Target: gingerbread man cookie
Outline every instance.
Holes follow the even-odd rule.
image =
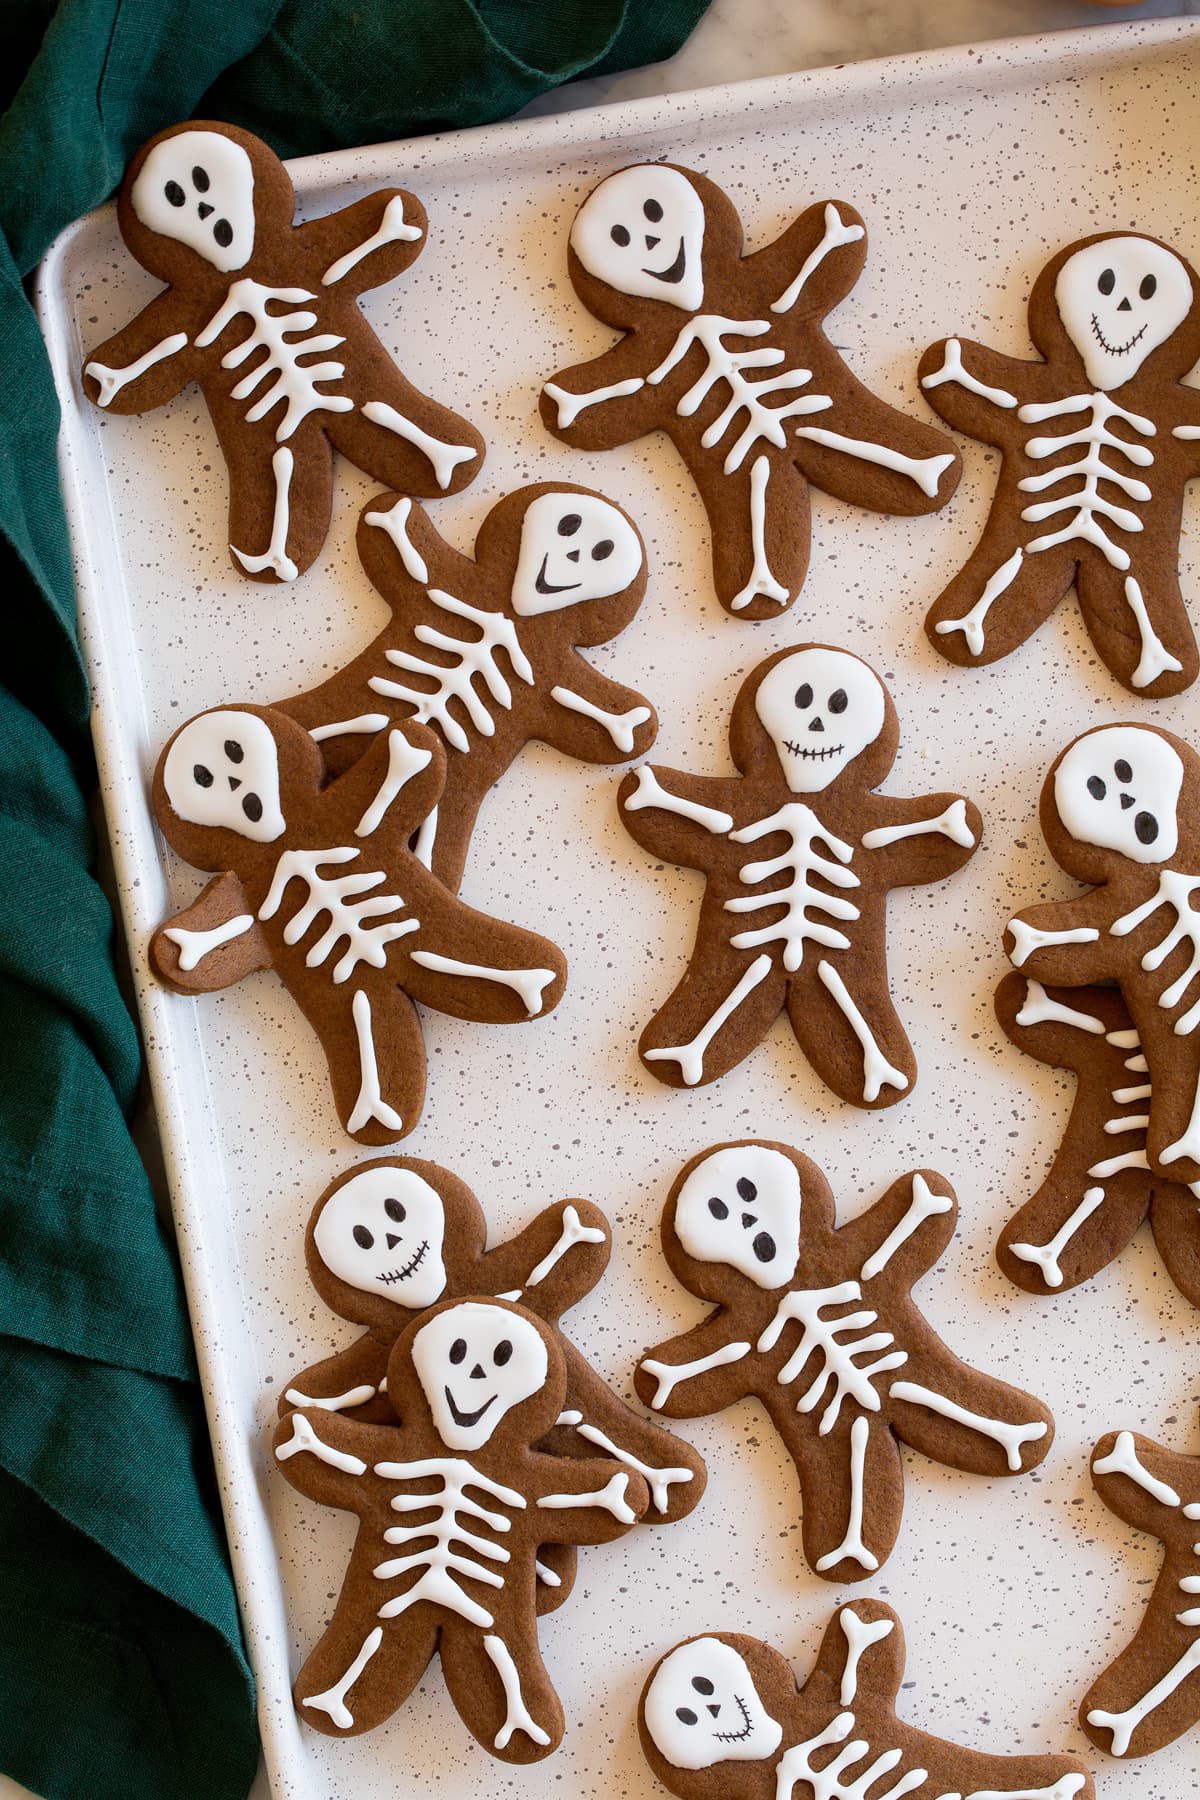
[[[343,1590],[328,1628],[301,1670],[294,1687],[297,1709],[312,1727],[336,1737],[362,1733],[383,1722],[410,1695],[436,1651],[454,1706],[480,1743],[508,1762],[533,1762],[554,1750],[563,1736],[563,1713],[538,1648],[534,1569],[541,1543],[598,1544],[617,1538],[639,1520],[649,1499],[641,1477],[602,1458],[561,1457],[538,1447],[563,1410],[567,1378],[557,1334],[528,1310],[493,1298],[446,1301],[414,1320],[396,1342],[388,1362],[388,1392],[401,1423],[381,1426],[313,1408],[290,1413],[275,1429],[274,1456],[290,1484],[322,1504],[358,1513],[360,1524]]]
[[[444,779],[445,752],[434,733],[410,720],[380,735],[355,767],[324,788],[320,749],[297,722],[265,707],[226,707],[200,714],[174,734],[159,760],[154,780],[154,809],[165,838],[187,863],[218,874],[196,901],[154,934],[150,958],[158,976],[182,993],[220,990],[256,970],[273,967],[317,1033],[328,1058],[337,1110],[347,1132],[363,1144],[389,1143],[411,1131],[420,1115],[425,1083],[425,1054],[417,1003],[462,1018],[508,1023],[546,1013],[559,1001],[565,981],[565,960],[549,941],[472,910],[447,891],[409,849],[410,839],[437,803]]]
[[[400,189],[380,190],[331,215],[294,225],[295,194],[285,166],[261,140],[230,125],[189,121],[157,135],[138,152],[125,177],[117,209],[122,236],[138,262],[167,285],[131,323],[90,354],[82,381],[89,398],[113,413],[136,413],[158,408],[196,380],[209,408],[230,476],[229,542],[234,566],[255,580],[292,581],[312,563],[324,542],[331,512],[334,447],[378,481],[409,494],[444,494],[461,490],[483,466],[484,440],[466,420],[422,395],[402,376],[356,304],[363,291],[393,280],[411,265],[424,246],[427,220],[419,200]]]
[[[607,642],[631,621],[645,592],[645,558],[639,533],[623,511],[589,490],[555,483],[525,488],[497,503],[479,530],[474,561],[450,548],[422,508],[390,494],[368,503],[360,521],[357,547],[367,573],[392,611],[392,620],[360,656],[320,686],[280,707],[310,729],[333,773],[348,767],[375,733],[408,716],[437,729],[447,748],[447,785],[417,840],[417,853],[447,887],[458,891],[476,815],[485,796],[527,742],[537,738],[582,761],[609,763],[645,753],[657,731],[654,710],[645,697],[602,676],[579,653],[579,648]]]
[[[1001,982],[996,995],[996,1015],[1011,1041],[1038,1061],[1074,1072],[1078,1083],[1066,1131],[1046,1180],[1006,1226],[998,1243],[997,1258],[1007,1276],[1024,1290],[1042,1295],[1078,1285],[1102,1271],[1124,1248],[1148,1216],[1158,1249],[1175,1284],[1193,1304],[1200,1305],[1200,1244],[1195,1227],[1200,1190],[1151,1173],[1146,1150],[1147,1105],[1151,1094],[1146,1060],[1119,990],[1109,988],[1052,989],[1013,971]]]
[[[1075,740],[1052,766],[1041,793],[1041,826],[1052,855],[1065,871],[1093,889],[1082,897],[1029,908],[1009,923],[1005,942],[1014,965],[1040,983],[1074,987],[1112,981],[1120,987],[1146,1062],[1147,1154],[1151,1170],[1175,1182],[1200,1181],[1200,914],[1192,903],[1200,885],[1200,760],[1186,742],[1151,726],[1101,726]]]
[[[737,777],[698,777],[647,764],[625,778],[620,790],[621,815],[632,836],[657,857],[704,871],[707,882],[691,964],[677,989],[641,1035],[640,1054],[649,1071],[669,1085],[691,1087],[716,1079],[748,1055],[785,1007],[797,1040],[822,1079],[845,1100],[872,1109],[892,1104],[910,1090],[916,1077],[916,1060],[890,998],[886,949],[886,902],[891,887],[941,880],[969,860],[982,829],[978,810],[961,796],[938,794],[910,801],[874,793],[894,762],[899,737],[895,708],[879,677],[860,659],[840,649],[810,645],[780,652],[758,666],[743,685],[733,708],[730,737]]]
[[[1103,1503],[1124,1522],[1163,1541],[1164,1561],[1143,1618],[1131,1643],[1097,1680],[1082,1703],[1079,1718],[1092,1743],[1118,1757],[1148,1755],[1176,1739],[1200,1721],[1200,1525],[1200,1458],[1170,1451],[1134,1432],[1109,1433],[1096,1447],[1091,1464],[1092,1480]]]
[[[809,1159],[781,1144],[742,1141],[703,1152],[684,1167],[667,1200],[662,1229],[665,1258],[687,1291],[718,1307],[702,1323],[642,1357],[634,1383],[640,1398],[654,1410],[675,1418],[706,1416],[750,1395],[760,1400],[795,1463],[803,1494],[803,1549],[813,1572],[838,1582],[861,1580],[884,1563],[899,1533],[904,1478],[898,1440],[949,1466],[986,1475],[1020,1474],[1039,1464],[1050,1448],[1054,1429],[1048,1410],[1027,1394],[966,1365],[944,1345],[917,1309],[909,1290],[942,1255],[954,1232],[958,1205],[945,1179],[927,1170],[899,1179],[864,1215],[835,1229],[833,1197],[824,1176]]]
[[[305,1235],[305,1257],[313,1285],[335,1313],[367,1329],[351,1346],[294,1376],[284,1392],[280,1413],[303,1407],[342,1412],[373,1423],[393,1421],[386,1393],[387,1362],[397,1338],[416,1315],[439,1301],[460,1296],[496,1296],[523,1304],[555,1334],[566,1364],[566,1406],[544,1446],[563,1454],[606,1455],[644,1477],[651,1495],[646,1522],[671,1522],[691,1512],[705,1489],[704,1461],[690,1446],[637,1413],[616,1395],[561,1330],[561,1314],[591,1291],[605,1270],[611,1250],[611,1231],[603,1211],[585,1200],[572,1200],[547,1207],[515,1237],[488,1250],[485,1216],[472,1190],[447,1170],[416,1158],[390,1158],[354,1168],[331,1183],[316,1204]],[[552,1546],[539,1566],[539,1611],[564,1600],[574,1574],[574,1549]]]
[[[931,1736],[896,1717],[896,1704],[904,1671],[905,1643],[899,1616],[881,1601],[862,1599],[840,1608],[827,1627],[814,1669],[800,1689],[784,1657],[754,1638],[724,1632],[696,1637],[667,1652],[653,1671],[640,1698],[639,1730],[646,1759],[663,1786],[684,1800],[889,1800],[1094,1800],[1093,1782],[1081,1762],[1064,1756],[987,1754]]]
[[[824,333],[823,318],[852,290],[866,259],[865,227],[853,207],[833,201],[812,205],[772,245],[744,257],[742,224],[729,198],[703,174],[665,164],[639,164],[608,176],[583,203],[570,233],[569,270],[575,289],[590,313],[626,334],[612,349],[555,377],[544,389],[540,411],[549,430],[574,447],[592,450],[625,444],[656,429],[668,433],[687,465],[709,514],[716,593],[727,611],[750,620],[775,616],[796,598],[807,572],[810,540],[809,486],[878,512],[911,515],[937,510],[954,492],[962,464],[947,436],[894,410],[856,379]]]
[[[1124,686],[1153,698],[1180,692],[1194,682],[1200,663],[1177,574],[1184,485],[1200,473],[1200,394],[1181,383],[1200,356],[1200,285],[1192,268],[1170,247],[1140,234],[1107,233],[1070,245],[1055,256],[1036,279],[1029,303],[1029,333],[1044,361],[1027,362],[954,337],[927,350],[920,364],[921,385],[930,404],[949,424],[1003,452],[999,482],[982,538],[965,566],[935,602],[925,624],[931,643],[949,660],[969,667],[997,660],[1026,642],[1075,584],[1083,617],[1100,657]]]

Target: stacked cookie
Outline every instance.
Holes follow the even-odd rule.
[[[193,996],[273,967],[322,1042],[341,1124],[360,1145],[389,1146],[419,1125],[427,1073],[418,1006],[488,1025],[542,1018],[564,994],[567,961],[548,938],[470,908],[458,897],[481,804],[531,739],[601,765],[643,757],[658,729],[651,700],[600,675],[583,654],[631,622],[647,585],[638,527],[609,499],[563,482],[524,488],[491,507],[470,557],[448,544],[420,502],[460,490],[483,466],[480,434],[408,384],[361,315],[356,298],[413,263],[427,228],[420,202],[394,189],[298,227],[288,174],[263,144],[228,126],[187,124],[159,136],[134,159],[119,204],[125,241],[167,288],[84,366],[86,392],[110,410],[145,411],[199,381],[231,467],[230,550],[237,570],[263,583],[295,580],[318,556],[331,516],[334,447],[387,488],[362,511],[357,552],[392,616],[373,642],[321,687],[265,707],[229,703],[188,721],[163,749],[154,778],[154,811],[172,848],[214,879],[149,947],[159,977]],[[403,1703],[436,1651],[461,1716],[484,1746],[509,1762],[537,1761],[561,1741],[563,1713],[538,1649],[536,1618],[569,1598],[577,1548],[687,1515],[703,1496],[705,1468],[694,1450],[618,1399],[561,1329],[561,1314],[600,1280],[611,1244],[605,1216],[582,1199],[547,1208],[516,1239],[491,1249],[478,1202],[438,1164],[394,1157],[350,1168],[317,1201],[305,1242],[314,1287],[362,1336],[288,1384],[273,1444],[277,1469],[302,1492],[361,1520],[341,1599],[295,1685],[300,1717],[335,1737],[371,1729]],[[811,205],[775,243],[746,257],[734,206],[704,175],[657,163],[612,174],[583,202],[570,235],[569,272],[586,308],[623,334],[611,350],[546,382],[542,419],[567,444],[602,449],[661,429],[677,444],[709,513],[717,597],[736,620],[775,619],[798,597],[810,555],[809,486],[888,515],[930,513],[951,498],[962,464],[952,440],[871,395],[824,336],[824,318],[857,282],[867,250],[863,220],[842,201]],[[619,786],[620,818],[654,857],[703,871],[705,887],[689,969],[640,1039],[645,1069],[672,1089],[714,1082],[752,1053],[781,1011],[822,1080],[850,1104],[877,1111],[912,1092],[917,1062],[891,998],[885,935],[889,890],[952,876],[977,849],[983,822],[965,795],[883,795],[900,736],[896,708],[880,676],[849,649],[799,640],[750,671],[731,712],[732,773],[689,774],[642,762]],[[901,1443],[979,1475],[1022,1475],[1050,1452],[1054,1424],[1041,1403],[959,1360],[919,1313],[910,1291],[950,1242],[958,1209],[949,1183],[931,1169],[900,1177],[865,1215],[839,1228],[821,1170],[786,1144],[754,1139],[699,1152],[670,1189],[663,1224],[665,1257],[685,1288],[717,1309],[685,1336],[642,1356],[635,1387],[650,1414],[694,1418],[753,1394],[774,1422],[798,1469],[808,1564],[825,1579],[857,1582],[881,1569],[901,1527]],[[1074,581],[1102,658],[1131,691],[1154,700],[1188,685],[1198,660],[1173,568],[1200,407],[1180,379],[1200,354],[1196,277],[1164,244],[1109,233],[1061,252],[1035,284],[1029,329],[1045,360],[1027,365],[948,338],[921,362],[920,388],[948,422],[1004,449],[998,496],[978,551],[930,612],[929,641],[952,662],[988,663],[1025,639]],[[1199,816],[1194,752],[1154,726],[1102,726],[1071,745],[1048,776],[1042,819],[1055,858],[1093,891],[1014,919],[998,1014],[1013,1041],[1080,1076],[1078,1101],[1055,1169],[1001,1238],[1001,1265],[1024,1288],[1047,1293],[1094,1275],[1149,1214],[1179,1285],[1200,1293],[1189,1229],[1200,1179],[1200,929],[1192,902]],[[823,1800],[965,1793],[1059,1800],[1093,1792],[1082,1765],[1050,1756],[992,1758],[922,1737],[894,1717],[903,1641],[894,1613],[863,1600],[839,1611],[804,1689],[765,1645],[721,1632],[670,1650],[646,1682],[640,1724],[652,1768],[679,1795],[810,1793]],[[1116,1512],[1165,1538],[1169,1554],[1141,1633],[1083,1704],[1092,1741],[1118,1756],[1159,1747],[1200,1715],[1200,1579],[1186,1521],[1200,1517],[1192,1462],[1122,1432],[1097,1447],[1095,1482]]]

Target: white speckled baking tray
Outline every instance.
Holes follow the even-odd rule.
[[[540,380],[609,341],[565,280],[565,232],[595,178],[627,160],[668,155],[706,170],[734,194],[755,247],[815,198],[842,195],[865,213],[873,246],[865,275],[834,321],[853,368],[897,403],[928,417],[913,382],[920,349],[954,328],[1025,355],[1024,303],[1034,273],[1059,244],[1122,224],[1200,249],[1200,36],[1188,23],[1117,27],[866,65],[307,160],[293,167],[304,213],[313,216],[383,182],[411,184],[429,206],[431,239],[410,276],[367,299],[368,314],[415,381],[480,424],[491,450],[478,485],[435,508],[438,527],[464,548],[495,498],[524,482],[556,476],[589,482],[627,505],[646,530],[652,585],[640,618],[594,660],[658,702],[662,761],[724,773],[728,709],[746,670],[774,649],[814,634],[861,651],[892,685],[904,732],[891,792],[961,787],[982,805],[987,842],[969,869],[944,888],[897,894],[890,915],[894,984],[922,1066],[916,1094],[878,1117],[844,1108],[816,1083],[782,1025],[735,1074],[691,1095],[659,1087],[636,1062],[636,1033],[682,967],[695,917],[696,879],[652,865],[616,824],[613,775],[530,751],[483,814],[465,892],[472,901],[553,935],[572,961],[568,996],[549,1020],[507,1032],[428,1016],[431,1096],[406,1150],[447,1163],[478,1191],[499,1237],[563,1194],[590,1195],[614,1217],[619,1243],[607,1283],[573,1315],[575,1340],[626,1393],[636,1352],[699,1316],[661,1261],[657,1218],[672,1175],[697,1148],[736,1135],[781,1136],[816,1156],[851,1214],[905,1169],[930,1164],[954,1179],[963,1209],[959,1236],[922,1298],[951,1345],[1050,1402],[1059,1436],[1045,1469],[1012,1484],[961,1477],[908,1455],[908,1511],[893,1559],[864,1587],[899,1607],[911,1640],[903,1705],[913,1721],[984,1749],[1085,1749],[1073,1715],[1087,1684],[1133,1631],[1157,1564],[1154,1543],[1133,1537],[1091,1497],[1086,1452],[1104,1428],[1126,1424],[1199,1452],[1197,1320],[1142,1239],[1090,1287],[1042,1302],[1011,1289],[990,1258],[999,1226],[1040,1180],[1067,1112],[1067,1084],[1007,1046],[991,1016],[1003,921],[1016,904],[1067,890],[1042,848],[1034,812],[1043,769],[1073,732],[1134,710],[1195,736],[1195,698],[1137,709],[1098,664],[1069,603],[1024,651],[979,674],[940,663],[919,633],[924,610],[972,544],[988,503],[995,461],[971,443],[962,487],[947,512],[909,522],[860,513],[816,495],[813,567],[799,604],[778,622],[751,626],[724,618],[710,592],[702,509],[674,453],[658,438],[603,456],[576,455],[549,439],[535,415]],[[338,1744],[296,1726],[288,1680],[327,1616],[349,1545],[351,1522],[301,1501],[267,1465],[262,1433],[288,1374],[351,1335],[310,1293],[302,1267],[302,1225],[330,1176],[365,1156],[340,1134],[316,1044],[271,976],[194,1004],[145,980],[146,936],[200,884],[163,850],[145,800],[158,747],[184,716],[226,699],[268,701],[321,679],[374,635],[383,610],[353,557],[353,525],[371,484],[340,462],[333,533],[319,565],[290,589],[238,581],[224,556],[225,471],[196,391],[144,418],[104,418],[80,398],[79,358],[140,306],[155,287],[122,250],[110,208],[65,232],[44,263],[38,293],[65,410],[62,451],[95,699],[95,735],[243,1609],[258,1679],[267,1762],[279,1800],[413,1796],[650,1796],[633,1717],[643,1675],[666,1646],[707,1626],[757,1633],[806,1667],[838,1592],[808,1573],[800,1551],[796,1481],[774,1436],[750,1405],[686,1428],[710,1460],[709,1494],[693,1520],[586,1554],[574,1599],[540,1634],[568,1714],[564,1747],[541,1766],[515,1772],[487,1758],[454,1717],[436,1665],[388,1728]],[[1172,1800],[1200,1791],[1200,1733],[1141,1765],[1092,1757],[1105,1799]],[[1189,501],[1183,571],[1200,618],[1200,568]]]

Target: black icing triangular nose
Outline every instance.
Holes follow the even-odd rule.
[[[1120,805],[1122,810],[1126,810],[1131,806],[1135,804],[1135,797],[1130,794],[1124,793],[1120,795]]]
[[[229,787],[231,791],[236,791],[242,784],[241,778],[229,777],[228,780]]]
[[[399,1236],[390,1232],[385,1234],[388,1249],[394,1249],[401,1240]]]
[[[816,716],[810,723],[808,727],[810,732],[824,732],[823,720],[820,716]]]
[[[743,1228],[748,1229],[757,1222],[756,1216],[749,1213],[743,1213],[741,1217],[741,1221]]]
[[[1128,297],[1124,297],[1119,304],[1117,310],[1122,311],[1131,311],[1131,303]]]
[[[214,211],[214,207],[210,204],[205,202],[198,203],[198,213],[201,220],[205,219]]]
[[[470,1373],[470,1379],[480,1379],[484,1378],[485,1371],[480,1364],[476,1363]]]
[[[709,1704],[707,1708],[710,1714],[714,1719],[718,1717],[721,1709],[719,1704]]]
[[[580,558],[580,550],[577,548],[568,552],[566,559],[576,565]]]
[[[658,236],[651,236],[647,235],[645,238],[645,243],[647,250],[653,250],[661,240]]]

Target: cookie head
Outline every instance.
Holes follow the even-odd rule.
[[[705,208],[697,189],[681,170],[662,164],[639,164],[622,169],[602,182],[587,198],[576,217],[570,236],[571,248],[587,273],[611,289],[631,297],[661,301],[689,313],[701,307],[704,289],[702,263],[705,229]]]
[[[149,233],[186,247],[218,271],[228,273],[246,266],[255,247],[255,182],[252,161],[242,142],[209,129],[187,129],[162,136],[149,147],[128,193],[133,213]]]
[[[664,1656],[651,1677],[642,1699],[642,1715],[649,1738],[666,1763],[677,1769],[702,1770],[727,1761],[759,1760],[774,1756],[782,1740],[782,1725],[765,1710],[746,1660],[732,1644],[712,1635],[687,1641]]]
[[[766,1144],[743,1143],[724,1146],[701,1159],[685,1177],[674,1202],[674,1232],[685,1253],[699,1263],[722,1265],[736,1270],[759,1288],[771,1290],[786,1286],[795,1274],[799,1253],[802,1200],[800,1174],[795,1164],[779,1151]]]
[[[170,742],[161,765],[161,780],[167,803],[174,816],[187,824],[224,829],[257,843],[272,843],[287,829],[281,809],[279,757],[275,738],[267,722],[255,712],[216,708],[189,721]]]
[[[411,1361],[440,1439],[451,1450],[474,1451],[487,1444],[508,1413],[545,1391],[550,1358],[544,1333],[530,1315],[514,1307],[478,1300],[448,1303],[417,1329],[411,1339]]]
[[[519,616],[534,616],[612,597],[631,587],[643,572],[644,556],[641,541],[631,522],[620,510],[599,496],[581,491],[550,491],[537,496],[525,509],[511,599],[513,609]]]
[[[442,1197],[430,1183],[412,1169],[381,1162],[354,1173],[320,1203],[312,1228],[312,1244],[320,1264],[339,1282],[367,1294],[378,1295],[402,1307],[417,1310],[434,1305],[446,1286],[446,1271],[443,1257],[446,1217]]]
[[[756,688],[754,703],[757,718],[770,739],[787,787],[794,794],[823,792],[883,734],[888,712],[886,693],[878,677],[864,662],[842,650],[810,645],[775,660]]]
[[[1060,823],[1074,843],[1110,852],[1139,864],[1159,864],[1173,859],[1179,844],[1178,811],[1184,776],[1183,760],[1165,737],[1155,731],[1131,724],[1100,728],[1076,740],[1060,758],[1053,773],[1053,804]]]
[[[1065,331],[1082,359],[1088,380],[1102,392],[1118,388],[1136,375],[1150,355],[1173,336],[1194,308],[1193,280],[1184,262],[1166,246],[1146,237],[1106,236],[1077,249],[1061,266],[1055,284],[1055,300]]]

